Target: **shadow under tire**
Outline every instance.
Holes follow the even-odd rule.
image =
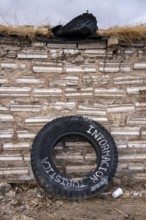
[[[31,164],[33,173],[38,183],[47,193],[69,199],[75,200],[92,197],[96,195],[105,189],[108,184],[112,181],[117,169],[118,161],[118,154],[116,145],[112,137],[106,129],[98,123],[92,120],[78,116],[65,116],[67,117],[58,118],[50,122],[43,127],[38,133],[35,138],[32,146],[31,155]],[[52,152],[55,146],[63,139],[72,136],[77,136],[83,138],[92,145],[95,151],[97,159],[95,168],[79,179],[75,180],[65,175],[57,168],[53,160]],[[78,153],[78,148],[76,150]]]

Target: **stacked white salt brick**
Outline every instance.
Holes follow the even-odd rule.
[[[0,37],[0,100],[0,181],[4,180],[11,182],[16,182],[20,180],[29,180],[33,178],[30,166],[30,150],[34,138],[43,125],[55,118],[67,115],[81,115],[95,120],[105,126],[113,136],[117,144],[119,153],[119,159],[118,174],[130,174],[134,177],[140,179],[146,178],[146,109],[146,45],[143,43],[131,44],[119,44],[108,47],[107,41],[103,40],[95,42],[51,43],[46,43],[36,42],[30,43],[9,38]],[[92,161],[94,156],[87,153],[86,157],[82,158],[81,170],[89,169],[91,167],[86,165],[87,158]],[[78,166],[67,166],[67,171],[70,172],[74,171],[78,172]],[[81,156],[78,149],[73,158],[78,161]],[[55,159],[62,157],[62,149],[60,148]],[[65,160],[69,160],[68,156]]]

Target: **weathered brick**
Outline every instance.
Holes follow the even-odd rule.
[[[37,73],[62,73],[63,72],[63,68],[61,67],[53,67],[49,66],[51,67],[47,66],[33,66],[33,71]]]
[[[11,104],[10,107],[10,111],[14,112],[12,111],[20,112],[18,111],[23,112],[40,112],[41,110],[41,105],[31,105],[17,104]]]
[[[19,139],[34,139],[34,138],[36,135],[37,134],[32,132],[25,130],[20,131],[22,130],[18,131],[17,130],[17,135]]]
[[[49,50],[51,51],[49,52],[52,59],[54,58],[54,59],[58,58],[62,58],[61,57],[63,54],[63,50],[61,49],[51,49],[53,50]]]
[[[129,117],[127,120],[127,124],[134,125],[146,125],[146,117],[138,116],[140,117],[136,116],[131,117],[133,116]]]
[[[77,48],[77,44],[75,43],[62,43],[64,44],[60,43],[48,43],[47,46],[48,48],[57,49],[73,49]]]
[[[97,122],[103,123],[102,122],[104,123],[105,121],[105,123],[109,121],[107,117],[102,117],[104,116],[100,117],[102,116],[95,116],[89,115],[90,119],[95,120]]]
[[[6,63],[1,63],[1,68],[15,69],[17,68],[17,67],[16,63],[8,63],[4,62]]]
[[[127,161],[131,160],[135,160],[135,162],[140,160],[141,161],[146,159],[146,154],[132,154],[134,155],[130,154],[132,155],[124,154],[126,155],[119,155],[119,159],[120,161],[123,160],[127,160]]]
[[[146,63],[144,62],[145,63],[140,62],[142,63],[138,62],[140,63],[134,63],[133,69],[136,70],[145,70],[146,68]]]
[[[6,150],[12,151],[15,150],[20,150],[20,151],[24,149],[29,149],[30,147],[30,143],[26,142],[20,142],[15,144],[10,142],[8,143],[4,143],[3,146],[3,150],[7,151]]]
[[[16,154],[11,155],[7,154],[3,154],[5,155],[0,155],[0,161],[22,161],[22,156],[19,154],[20,155]]]
[[[141,133],[142,137],[145,136],[146,136],[146,130],[142,129]]]
[[[75,102],[57,102],[53,103],[49,104],[51,103],[48,104],[48,109],[54,109],[58,111],[63,110],[73,110],[75,108],[76,104]]]
[[[105,49],[86,49],[84,52],[85,55],[88,56],[102,57],[105,57],[107,54]]]
[[[120,149],[126,149],[127,147],[127,143],[124,143],[123,139],[122,141],[120,141],[116,142],[117,148]]]
[[[0,111],[5,111],[5,112],[9,110],[8,108],[0,104]]]
[[[0,77],[0,84],[3,84],[8,82],[8,81],[5,77],[1,76]]]
[[[56,160],[61,160],[74,161],[72,160],[77,161],[81,161],[79,162],[83,161],[82,162],[84,161],[83,156],[78,154],[70,155],[66,153],[61,153],[63,154],[57,155],[55,157]]]
[[[125,136],[130,136],[128,135],[132,136],[130,135],[135,136],[139,136],[140,132],[140,128],[138,127],[116,127],[111,129],[111,133],[112,135],[116,135],[120,136],[118,135],[122,136],[120,135]]]
[[[30,96],[30,94],[31,88],[29,87],[0,87],[0,96],[3,97],[25,97]]]
[[[21,177],[22,180],[24,178],[25,179],[22,175],[27,174],[28,174],[28,169],[26,168],[20,167],[22,168],[6,168],[8,169],[4,168],[2,169],[1,167],[0,171],[0,175],[4,175],[6,177],[8,175],[19,175],[20,173]],[[18,181],[19,179],[17,176],[14,178],[16,181],[16,177]]]
[[[64,54],[69,55],[75,55],[80,53],[81,52],[77,49],[64,49],[63,52]]]
[[[145,150],[146,146],[146,141],[144,140],[138,140],[140,141],[136,140],[134,141],[129,141],[128,144],[128,148],[144,148]]]
[[[96,43],[89,42],[91,43],[79,43],[78,46],[79,49],[106,49],[106,41],[102,42],[104,41],[100,42],[96,42]]]
[[[118,171],[122,171],[123,169],[127,169],[128,167],[128,163],[121,163],[121,161],[118,165]]]
[[[114,78],[114,84],[120,84],[118,85],[125,84],[123,85],[128,84],[135,84],[133,85],[138,84],[142,84],[144,81],[143,77],[139,76],[133,76],[135,77],[129,76],[123,76],[125,77],[120,77]]]
[[[17,58],[20,59],[47,59],[48,58],[47,51],[45,50],[41,51],[43,50],[37,50],[39,51],[35,50],[25,50],[21,51],[21,52],[17,54]]]
[[[137,102],[135,103],[136,109],[137,110],[143,110],[144,111],[146,107],[146,102],[141,102],[143,103]]]
[[[15,121],[14,120],[14,119],[13,115],[9,114],[0,114],[0,121],[9,122]]]
[[[126,104],[124,105],[108,105],[107,112],[131,112],[135,110],[135,108],[134,104]]]
[[[146,92],[146,86],[139,86],[135,87],[127,87],[127,93],[130,94],[139,94],[141,92]]]
[[[76,96],[74,97],[79,96],[77,97],[84,96],[92,96],[94,91],[93,88],[84,88],[86,89],[81,88],[80,90],[73,88],[66,88],[65,91],[65,96],[67,97],[71,97]]]
[[[77,112],[78,114],[87,115],[106,115],[106,108],[105,108],[101,105],[100,105],[96,107],[89,106],[83,105],[78,105],[78,109]]]
[[[112,37],[108,38],[107,43],[107,47],[116,47],[114,46],[118,45],[119,41],[117,37],[111,36]]]
[[[111,73],[116,73],[120,71],[120,63],[114,63],[100,62],[99,66],[99,70],[100,72]]]
[[[47,44],[43,42],[33,42],[32,41],[31,46],[35,48],[38,47],[45,47]]]
[[[141,162],[135,163],[130,162],[128,166],[128,169],[134,171],[143,171],[145,167],[145,163]]]
[[[100,89],[95,89],[95,96],[99,96],[103,97],[101,96],[106,97],[122,97],[124,95],[124,91],[122,90],[116,89],[118,88],[113,88],[109,89],[99,88]]]
[[[34,96],[37,97],[42,97],[45,96],[43,97],[47,96],[45,97],[50,96],[62,96],[62,89],[56,88],[51,88],[49,89],[34,89]]]
[[[79,173],[86,172],[86,173],[91,171],[92,169],[93,171],[94,166],[92,165],[82,165],[76,166],[78,165],[72,166],[71,165],[69,166],[70,165],[66,166],[66,172],[69,173]]]
[[[30,117],[25,119],[25,123],[32,125],[31,124],[34,126],[35,123],[42,123],[43,124],[48,122],[54,119],[55,117],[56,116],[52,117],[50,115],[46,115],[44,116],[38,116]]]
[[[7,130],[1,130],[0,133],[0,137],[1,139],[6,138],[12,138],[13,134],[13,130],[9,129]]]
[[[45,83],[45,80],[44,79],[40,79],[29,76],[23,76],[25,77],[21,77],[16,79],[16,83],[21,83],[24,84],[22,83],[27,84],[41,84]]]
[[[82,66],[70,65],[66,65],[65,67],[65,71],[68,73],[74,72],[72,73],[77,72],[77,73],[80,72],[85,73],[90,72],[88,73],[92,72],[94,73],[95,71],[96,73],[96,68],[93,66],[85,65],[87,66]]]

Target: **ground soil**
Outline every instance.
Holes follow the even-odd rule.
[[[124,195],[116,199],[112,198],[111,192],[105,193],[100,196],[91,199],[79,201],[70,201],[59,199],[57,199],[45,194],[45,193],[35,185],[26,185],[19,184],[15,185],[12,185],[10,190],[1,191],[0,198],[0,220],[48,220],[85,220],[89,219],[102,220],[122,220],[126,219],[131,220],[146,220],[146,196],[138,196],[141,195],[135,192],[137,191],[131,191],[134,193],[130,193],[129,189],[124,189],[125,192]]]

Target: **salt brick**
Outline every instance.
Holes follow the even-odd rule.
[[[114,84],[118,84],[116,85],[120,84],[118,85],[125,84],[123,85],[128,84],[135,84],[133,85],[138,84],[142,84],[143,82],[143,77],[136,76],[134,77],[130,76],[126,76],[124,77],[120,77],[114,78]]]
[[[9,110],[8,108],[0,104],[0,111],[5,111],[5,112]]]
[[[81,155],[73,155],[64,154],[60,155],[57,155],[55,156],[56,160],[71,160],[71,161],[75,160],[79,161],[77,160],[82,161],[83,161],[83,156]]]
[[[10,130],[1,130],[0,133],[0,138],[12,138],[13,134],[13,130],[9,129]]]
[[[133,154],[129,155],[128,154],[126,155],[119,155],[119,160],[128,160],[126,161],[133,160],[145,160],[146,158],[146,154],[135,154],[131,155]]]
[[[128,164],[126,163],[121,163],[121,161],[118,165],[118,170],[127,169],[128,168]]]
[[[34,133],[24,130],[20,131],[17,131],[17,135],[19,139],[34,139],[34,138],[36,135],[36,133]]]
[[[43,97],[52,96],[62,96],[62,89],[56,88],[51,88],[49,89],[34,89],[34,96],[37,97],[42,97],[45,96]]]
[[[25,118],[25,123],[33,123],[33,125],[36,123],[46,123],[54,119],[55,118],[50,116],[50,115],[48,116],[38,116],[30,117],[26,119]]]
[[[14,121],[14,117],[12,115],[8,114],[0,114],[0,121],[4,121],[7,122],[8,121],[9,122]]]
[[[7,168],[6,170],[6,168],[3,170],[0,169],[0,175],[6,175],[4,176],[11,175],[19,175],[20,174],[22,178],[23,173],[24,174],[28,174],[28,169],[25,168],[24,170],[22,167],[19,169],[17,168],[13,169],[9,169]],[[17,178],[18,180],[18,177]]]
[[[87,73],[90,72],[88,73],[92,72],[90,73],[94,72],[92,73],[96,72],[96,68],[95,68],[92,66],[79,66],[74,65],[70,66],[66,66],[65,69],[67,73],[71,73],[71,72],[75,73],[74,72],[78,73],[79,72]]]
[[[56,103],[49,104],[49,109],[55,109],[59,111],[64,109],[73,110],[75,108],[76,104],[75,102],[54,102]]]
[[[1,68],[3,68],[16,69],[17,67],[18,66],[14,63],[1,63]]]
[[[13,154],[14,155],[0,155],[0,161],[22,161],[22,156],[18,156]]]
[[[63,68],[61,67],[53,67],[49,66],[51,67],[47,66],[33,66],[33,71],[37,73],[62,73],[63,72]]]
[[[120,68],[118,67],[99,67],[99,71],[101,72],[110,73],[116,73],[120,71]]]
[[[77,49],[65,49],[64,48],[63,53],[68,55],[69,54],[73,55],[78,54],[79,54],[79,50]]]
[[[97,117],[90,115],[90,117],[91,119],[96,121],[97,122],[103,123],[101,122],[105,123],[103,122],[108,122],[109,121],[108,118],[104,117],[99,116],[101,117],[99,117],[95,116]]]
[[[77,172],[76,173],[88,172],[92,170],[94,169],[92,168],[96,168],[92,165],[82,165],[76,166],[78,165],[73,166],[69,165],[71,166],[66,166],[66,172],[71,173]]]
[[[10,97],[8,96],[14,97],[12,96],[16,97],[14,96],[18,97],[22,97],[29,96],[30,94],[31,88],[29,87],[0,87],[0,96],[3,97],[1,96],[5,97],[7,96]]]
[[[142,92],[146,91],[146,86],[138,86],[140,87],[136,86],[138,87],[128,87],[127,89],[127,93],[130,94],[140,94],[138,93]]]
[[[15,144],[11,143],[4,143],[3,146],[3,150],[14,150],[29,149],[30,147],[30,143],[24,142],[20,142]]]
[[[120,90],[116,88],[107,89],[99,88],[100,89],[95,89],[95,96],[99,96],[112,97],[122,97],[124,95],[124,91],[122,90]]]
[[[19,111],[22,112],[40,112],[41,110],[41,105],[25,105],[13,104],[11,105],[10,106],[10,111],[14,111],[19,112]]]
[[[144,148],[145,150],[146,146],[146,141],[142,140],[138,140],[140,141],[129,141],[128,144],[128,148]]]
[[[5,78],[0,76],[0,84],[3,84],[8,82],[9,81]]]
[[[84,51],[85,54],[89,54],[99,56],[105,56],[106,54],[106,50],[104,49],[89,49],[91,50],[87,49]]]
[[[134,70],[145,70],[146,68],[146,63],[135,63],[133,67]]]
[[[111,133],[112,135],[116,135],[129,136],[129,135],[132,136],[130,135],[138,136],[140,133],[140,128],[138,127],[116,127],[111,129]]]
[[[60,43],[55,43],[57,42],[53,43],[48,43],[47,46],[48,48],[57,49],[73,49],[77,48],[77,44],[75,43],[62,43],[64,44]]]
[[[41,84],[45,83],[45,80],[43,79],[39,79],[27,76],[28,77],[24,77],[18,78],[16,79],[16,83],[21,83],[24,84],[22,83],[31,84]]]
[[[125,105],[127,104],[123,105],[108,105],[107,112],[130,112],[135,110],[135,106],[130,104]]]
[[[144,170],[145,166],[145,164],[143,163],[129,163],[128,168],[129,170],[136,171],[140,171]]]
[[[146,130],[142,130],[141,133],[142,136],[146,136]]]
[[[25,50],[27,51],[21,51],[21,52],[17,54],[17,58],[20,59],[47,59],[48,58],[47,51],[43,50],[45,51],[37,50],[39,51],[31,51],[27,50],[29,51]]]
[[[78,43],[78,48],[81,49],[106,49],[106,41],[102,42],[104,41],[100,42],[96,42],[96,43],[89,42],[91,43]]]
[[[127,120],[127,124],[134,125],[146,125],[146,117],[139,117],[141,116],[137,117],[136,116],[134,117],[129,117]]]

